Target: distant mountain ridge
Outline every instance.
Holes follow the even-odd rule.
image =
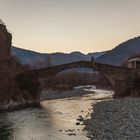
[[[90,61],[92,56],[94,56],[96,58],[106,53],[107,52],[100,52],[90,53],[86,55],[80,52],[64,53],[40,53],[32,51],[19,48],[15,47],[12,47],[11,52],[11,54],[17,57],[22,64],[27,65],[28,65],[33,68],[39,68],[48,66],[48,63],[51,63],[51,65],[58,65],[72,62],[79,61]]]
[[[113,49],[104,54],[97,58],[96,59],[95,61],[99,63],[114,65],[119,66],[126,62],[130,57],[135,55],[139,53],[140,53],[140,36],[139,36],[137,37],[136,37],[127,41],[124,42],[119,45]]]
[[[45,67],[51,64],[52,66],[57,65],[64,64],[77,61],[90,61],[92,56],[94,56],[96,62],[106,64],[114,65],[119,66],[126,62],[131,56],[134,56],[140,53],[140,36],[134,38],[124,42],[120,44],[116,47],[113,49],[109,51],[98,52],[92,53],[84,54],[80,52],[64,53],[40,53],[28,50],[12,47],[11,51],[12,55],[15,55],[19,60],[22,64],[28,65],[33,68],[40,68]]]

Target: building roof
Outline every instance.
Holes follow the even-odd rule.
[[[131,59],[127,62],[131,62],[140,61],[140,58],[138,57]]]

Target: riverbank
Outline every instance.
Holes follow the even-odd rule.
[[[0,114],[0,140],[53,140],[90,140],[86,137],[86,133],[87,132],[83,131],[84,126],[82,122],[78,126],[77,120],[81,115],[84,119],[88,113],[89,115],[92,106],[90,105],[94,102],[94,103],[99,102],[96,100],[94,101],[94,99],[100,96],[105,97],[111,92],[106,93],[107,91],[102,90],[95,92],[97,93],[82,95],[84,96],[75,96],[75,97],[52,100],[46,100],[40,103],[40,107],[32,108],[32,107],[16,111],[9,112]]]
[[[52,89],[46,90],[42,90],[40,97],[40,99],[32,101],[33,100],[26,100],[28,101],[22,100],[18,102],[16,102],[12,100],[11,99],[9,103],[1,104],[0,105],[0,113],[12,111],[24,109],[29,107],[33,107],[40,106],[40,102],[47,100],[51,100],[60,99],[69,98],[69,100],[74,99],[72,98],[86,96],[88,94],[92,94],[94,96],[94,100],[103,100],[107,99],[112,98],[112,94],[113,93],[109,94],[110,92],[108,90],[104,90],[104,92],[102,95],[102,89],[101,92],[98,88],[98,90],[93,86],[80,86],[82,87],[78,87],[72,90],[58,91],[60,90],[50,90]],[[105,97],[104,93],[107,93]],[[100,92],[100,94],[97,93]]]
[[[40,106],[40,102],[39,101],[37,102],[27,101],[29,102],[25,101],[27,102],[17,102],[19,103],[11,101],[9,104],[0,105],[0,113],[4,113],[8,112],[17,111],[31,107],[34,108],[35,107],[39,107]]]
[[[78,86],[74,88],[71,90],[54,90],[50,89],[46,90],[42,90],[40,97],[40,101],[49,100],[59,99],[68,98],[76,97],[81,96],[81,97],[88,94],[93,94],[94,96],[94,100],[99,100],[112,99],[113,91],[114,90],[96,89],[96,86],[90,85],[85,85],[83,86]]]
[[[140,111],[139,113],[140,107],[140,98],[122,98],[124,99],[119,99],[107,101],[99,102],[93,105],[93,111],[90,119],[84,120],[85,128],[85,129],[88,133],[88,137],[92,140],[123,140],[139,140],[140,138]]]
[[[96,94],[94,91],[89,92],[91,91],[86,91],[81,89],[77,89],[62,91],[54,90],[48,89],[50,90],[43,90],[40,96],[40,99],[41,101],[46,100],[60,99],[73,97],[86,95],[87,94],[95,93]]]
[[[81,96],[74,96],[70,98],[57,99],[49,100],[45,100],[42,102],[40,102],[40,107],[32,108],[32,107],[16,111],[9,112],[3,113],[0,114],[0,140],[5,140],[3,139],[12,140],[10,139],[19,140],[30,140],[32,139],[43,140],[90,140],[86,137],[86,133],[87,132],[83,131],[84,127],[83,123],[78,121],[80,121],[84,119],[82,118],[86,118],[87,114],[91,114],[92,104],[93,103],[95,104],[100,101],[97,100],[109,97],[111,98],[111,92],[106,90],[88,89],[91,91],[95,91],[95,93],[88,94]],[[63,93],[67,94],[74,91],[66,91]],[[77,92],[72,94],[80,93],[79,89]],[[85,90],[81,92],[85,93]]]

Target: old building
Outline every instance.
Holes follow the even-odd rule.
[[[128,68],[133,68],[137,69],[140,68],[140,58],[139,57],[135,57],[137,58],[130,59],[127,64]]]

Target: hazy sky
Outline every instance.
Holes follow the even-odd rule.
[[[0,0],[0,17],[6,24],[9,30],[13,35],[13,45],[22,48],[43,52],[69,52],[77,50],[85,53],[110,49],[122,42],[129,39],[140,35],[140,0]]]

